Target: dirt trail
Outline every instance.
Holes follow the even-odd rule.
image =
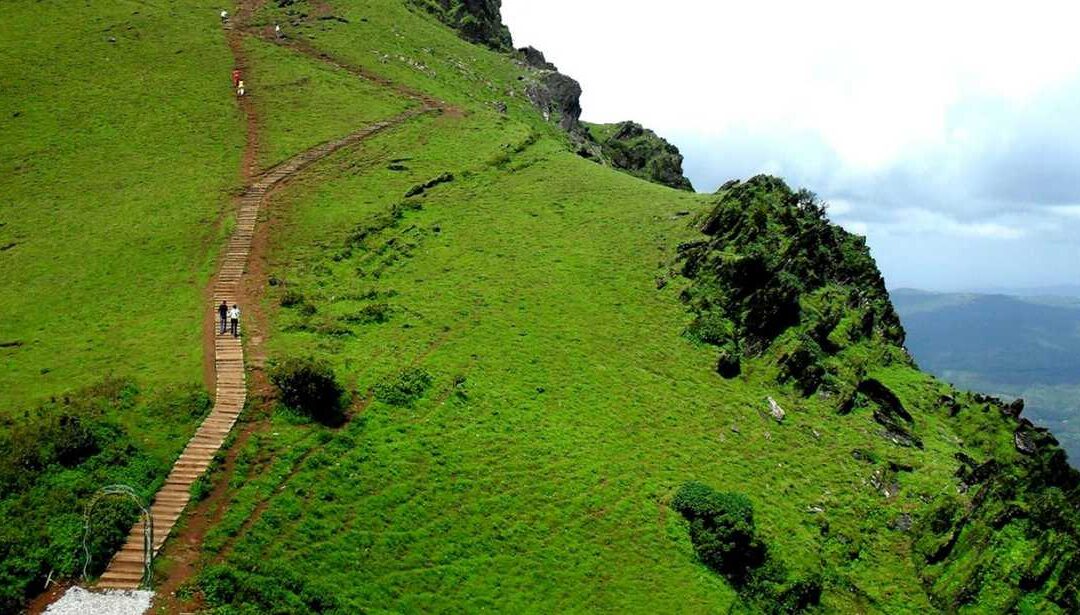
[[[154,523],[152,540],[144,535],[141,523],[132,529],[123,547],[115,554],[97,587],[135,589],[143,581],[144,549],[148,546],[158,553],[189,503],[191,486],[205,472],[231,432],[247,402],[249,385],[245,368],[245,344],[230,335],[218,335],[214,322],[215,306],[222,302],[245,306],[244,333],[248,355],[255,357],[254,388],[257,397],[268,398],[268,384],[261,368],[265,320],[258,306],[265,279],[265,256],[269,238],[257,222],[271,192],[315,162],[420,115],[454,110],[447,104],[354,67],[341,65],[306,45],[293,41],[286,46],[385,86],[422,103],[418,106],[382,121],[364,127],[344,137],[314,147],[291,158],[260,175],[256,175],[260,120],[250,96],[238,99],[246,118],[247,138],[241,171],[247,187],[238,199],[235,230],[227,244],[218,271],[211,282],[204,333],[208,370],[216,383],[215,406],[185,448],[150,507]],[[184,578],[192,573],[198,543],[211,521],[205,518],[190,525],[178,547],[184,550],[174,571]],[[245,1],[235,18],[235,25],[226,24],[226,36],[237,67],[243,71],[248,66],[243,50],[244,24],[258,3]],[[214,514],[221,514],[225,501],[224,482],[216,488],[203,512],[213,504]],[[250,422],[239,438],[245,441],[257,423]],[[229,472],[236,453],[230,451],[225,464]],[[166,587],[174,588],[179,581],[171,578]]]

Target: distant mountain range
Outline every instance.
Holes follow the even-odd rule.
[[[1002,295],[1025,298],[1038,297],[1061,297],[1080,298],[1080,285],[1055,285],[1051,286],[1027,287],[1000,287],[974,288],[966,291],[977,294]],[[902,289],[906,291],[910,289]]]
[[[907,332],[907,346],[921,367],[961,387],[1004,396],[1025,398],[1027,405],[1026,416],[1051,429],[1069,452],[1074,465],[1080,460],[1080,287],[1062,287],[1017,290],[1024,295],[930,292],[911,289],[896,289],[889,292]]]

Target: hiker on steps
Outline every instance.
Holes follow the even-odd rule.
[[[228,319],[228,313],[229,311],[227,303],[224,299],[218,307],[218,313],[220,318],[221,328],[220,334],[225,334],[227,329]]]
[[[234,337],[239,337],[238,328],[239,321],[240,315],[240,310],[235,303],[229,312],[229,314],[231,325],[231,332]]]
[[[245,94],[245,85],[243,80],[239,80],[237,86],[236,91],[237,97],[243,97]]]

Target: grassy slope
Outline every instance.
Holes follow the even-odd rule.
[[[817,520],[807,507],[824,505],[835,531],[868,544],[849,574],[863,589],[884,602],[915,604],[924,599],[901,558],[902,539],[877,531],[908,504],[884,501],[865,483],[872,470],[847,454],[856,447],[921,468],[905,489],[940,490],[954,468],[934,463],[955,448],[943,437],[928,443],[934,455],[916,456],[883,442],[866,416],[839,423],[825,404],[802,402],[771,384],[767,368],[745,381],[721,381],[711,370],[712,352],[695,348],[679,334],[688,319],[673,287],[658,293],[653,277],[686,227],[672,212],[700,206],[699,199],[612,173],[543,141],[510,162],[518,171],[486,167],[484,147],[515,138],[512,124],[501,134],[481,120],[459,126],[414,126],[337,161],[341,168],[364,165],[362,176],[293,188],[285,199],[291,224],[281,229],[275,272],[319,309],[310,319],[282,310],[272,346],[278,355],[315,353],[335,361],[339,374],[362,392],[408,365],[421,365],[437,377],[432,393],[411,410],[374,403],[346,433],[319,437],[303,426],[277,425],[273,429],[311,455],[236,548],[237,561],[299,561],[351,599],[350,608],[381,606],[404,610],[454,607],[647,609],[679,603],[700,611],[732,601],[730,590],[696,563],[680,525],[665,504],[680,483],[693,478],[731,490],[751,490],[763,529],[795,567],[812,568],[819,556]],[[336,263],[329,256],[355,222],[390,205],[415,181],[463,165],[474,174],[431,192],[420,211],[407,214],[399,228],[379,238],[418,245],[376,278],[354,272],[373,269],[367,256]],[[258,498],[281,485],[270,483],[244,488],[222,529],[239,526]],[[340,317],[385,300],[395,310],[388,323],[351,326]],[[766,393],[776,396],[794,415],[782,428],[762,416]],[[411,177],[384,169],[388,157],[413,157]],[[464,376],[466,399],[454,395],[453,377]],[[313,333],[320,327],[350,331],[336,336]],[[473,156],[461,139],[463,132],[477,141]],[[373,289],[383,298],[356,300]]]
[[[340,431],[311,426],[283,414],[241,454],[231,507],[207,538],[206,549],[245,570],[285,570],[344,609],[467,610],[723,610],[736,596],[725,582],[696,561],[682,521],[665,506],[674,490],[689,479],[748,494],[755,501],[759,529],[789,566],[807,571],[827,562],[825,606],[832,611],[927,609],[905,534],[885,529],[902,511],[918,511],[925,500],[955,489],[953,454],[965,443],[994,449],[1001,460],[1016,457],[995,412],[973,418],[961,434],[938,413],[914,411],[926,452],[893,447],[864,412],[837,418],[828,400],[803,400],[775,383],[775,367],[749,361],[743,378],[724,382],[712,372],[716,353],[679,335],[691,317],[678,299],[680,281],[657,291],[654,277],[665,274],[677,242],[694,234],[674,211],[703,211],[706,199],[642,182],[575,157],[519,95],[523,68],[504,57],[466,44],[434,21],[405,11],[397,0],[338,0],[331,9],[350,23],[319,19],[299,28],[269,7],[262,19],[289,23],[288,31],[344,58],[461,106],[466,115],[418,120],[320,164],[281,195],[273,261],[276,276],[307,296],[316,313],[272,309],[274,355],[311,354],[328,358],[359,397],[406,366],[423,366],[436,380],[426,396],[407,409],[374,402]],[[3,74],[3,170],[34,166],[0,179],[21,207],[5,207],[0,234],[19,245],[4,252],[3,312],[17,315],[0,332],[18,340],[47,325],[53,337],[5,353],[5,402],[22,403],[95,378],[112,365],[157,384],[197,378],[199,288],[211,266],[215,234],[207,230],[236,179],[241,122],[210,65],[226,80],[229,63],[213,13],[112,3],[72,16],[53,3],[12,10],[3,27],[5,68],[37,60],[55,88],[92,74],[101,86],[74,108],[57,111],[6,68]],[[343,105],[345,81],[253,43],[253,75],[286,85],[312,75],[300,118],[283,97],[264,103],[266,154],[323,140],[368,112]],[[421,204],[347,256],[341,250],[350,231],[398,203],[407,188],[448,170],[457,178],[430,191]],[[942,387],[910,368],[895,366],[872,371],[913,408],[931,408]],[[140,45],[137,57],[85,51],[105,27],[133,20],[141,27],[117,30],[118,45]],[[917,468],[897,475],[902,494],[885,499],[868,482],[889,460]],[[137,307],[133,324],[153,330],[147,337],[122,338],[107,324],[117,304]],[[373,303],[389,304],[391,319],[384,324],[351,324],[346,317]],[[179,92],[158,115],[143,104],[146,91]],[[762,416],[770,394],[790,411],[783,426]],[[83,34],[57,48],[42,34],[53,27]],[[372,108],[391,110],[396,103],[360,85]],[[41,302],[64,303],[39,322],[34,308]],[[39,205],[63,204],[63,226]],[[118,273],[135,258],[142,273],[130,280]],[[125,57],[123,71],[109,71],[104,57]],[[194,146],[176,126],[189,127],[205,140]],[[855,447],[870,451],[874,464],[852,458]],[[506,120],[491,110],[496,100],[509,103]],[[117,117],[121,122],[92,124],[81,117]],[[43,148],[50,143],[61,158],[50,162]],[[320,12],[300,1],[290,11]],[[165,149],[150,161],[137,154]]]
[[[208,405],[201,383],[202,293],[225,229],[217,222],[238,179],[244,127],[227,82],[232,60],[214,12],[186,0],[168,4],[115,0],[78,3],[54,2],[6,3],[0,29],[0,246],[0,341],[22,343],[0,350],[0,447],[4,451],[0,514],[5,519],[0,560],[0,611],[7,612],[41,589],[49,572],[57,579],[77,574],[82,568],[82,512],[91,494],[103,485],[122,482],[148,497],[158,486]],[[97,435],[75,463],[56,463],[56,449],[75,447],[79,426]],[[74,413],[78,422],[61,422],[67,429],[48,428],[57,417]],[[11,478],[28,475],[31,484],[12,490]],[[106,524],[96,519],[95,541],[107,534]],[[127,527],[113,527],[111,541],[123,540]],[[38,416],[25,411],[54,396]],[[133,380],[127,384],[100,381],[111,375]],[[103,545],[94,564],[102,565],[109,553]],[[102,394],[121,385],[123,394]],[[12,427],[11,418],[30,426]]]
[[[315,45],[469,108],[467,117],[419,121],[336,157],[280,197],[285,218],[275,237],[274,273],[318,309],[312,316],[276,309],[271,347],[275,355],[313,354],[329,359],[360,396],[404,367],[421,366],[436,376],[432,391],[411,409],[374,403],[347,428],[334,432],[277,417],[272,433],[246,452],[248,479],[238,478],[234,504],[205,546],[239,566],[299,566],[303,577],[343,599],[348,610],[364,607],[396,610],[593,608],[645,610],[678,603],[693,611],[712,611],[734,600],[732,589],[695,561],[683,527],[665,504],[680,483],[692,479],[749,494],[757,506],[760,527],[790,566],[812,570],[821,558],[844,563],[832,590],[851,582],[863,592],[829,591],[825,602],[838,610],[870,605],[896,612],[927,605],[900,533],[883,529],[901,513],[917,507],[917,497],[950,489],[957,439],[936,415],[918,417],[928,453],[896,448],[876,435],[877,428],[867,415],[838,420],[825,402],[799,399],[774,384],[771,367],[751,364],[747,380],[723,381],[712,372],[713,353],[679,335],[689,318],[674,286],[657,292],[654,280],[679,240],[691,234],[677,210],[702,210],[705,200],[627,177],[568,154],[528,109],[512,106],[507,121],[488,111],[489,95],[514,87],[519,66],[471,45],[391,2],[335,2],[332,12],[349,18],[350,25],[315,23],[290,35],[313,34]],[[352,228],[391,208],[411,186],[448,170],[458,179],[429,191],[421,206],[347,259],[336,258]],[[875,468],[850,456],[855,447],[873,451],[880,459],[914,465],[920,471],[899,476],[904,495],[887,501],[867,483]],[[349,324],[348,315],[380,302],[393,309],[387,324]],[[783,427],[763,418],[766,394],[774,396],[792,413]],[[918,372],[900,368],[878,376],[889,382],[929,384]],[[821,517],[807,510],[813,505],[827,509],[832,538],[821,540]],[[473,73],[490,75],[491,86],[477,95]],[[434,76],[401,60],[423,55]],[[391,171],[387,164],[403,157],[409,171]],[[529,148],[526,137],[535,131],[544,136]]]
[[[251,66],[245,77],[258,113],[262,119],[259,159],[260,167],[267,168],[317,144],[345,135],[365,125],[394,115],[416,104],[401,98],[383,88],[358,79],[344,71],[257,38],[245,38],[244,48]]]
[[[22,347],[0,350],[0,412],[34,403],[41,398],[93,382],[112,372],[157,384],[201,381],[201,291],[211,271],[219,233],[215,226],[229,189],[236,185],[243,139],[241,116],[232,103],[228,79],[231,58],[214,14],[186,1],[163,6],[125,0],[91,3],[76,11],[64,2],[14,3],[5,7],[0,30],[0,178],[0,243],[17,243],[0,257],[0,341],[22,341]]]

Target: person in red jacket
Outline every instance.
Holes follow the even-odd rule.
[[[232,71],[232,79],[234,88],[238,87],[242,74],[239,68]]]

